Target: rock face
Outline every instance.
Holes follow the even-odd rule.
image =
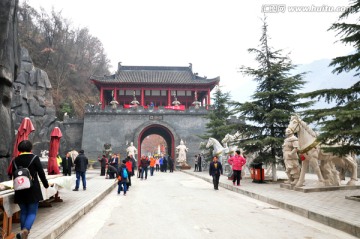
[[[21,67],[19,75],[14,82],[13,99],[11,103],[11,107],[13,111],[13,120],[15,129],[18,128],[23,118],[28,117],[30,118],[35,128],[35,132],[31,133],[29,139],[34,143],[33,152],[39,155],[41,150],[49,149],[50,134],[54,127],[59,127],[63,133],[65,130],[62,122],[57,121],[55,110],[51,93],[52,87],[46,72],[34,66],[27,50],[23,48],[21,50]],[[66,137],[61,138],[61,146],[66,147]]]
[[[12,156],[13,144],[18,128],[23,118],[29,117],[35,127],[35,131],[30,134],[29,138],[33,143],[33,153],[40,155],[41,150],[49,150],[50,134],[54,127],[59,127],[63,134],[60,145],[60,154],[63,155],[65,151],[75,149],[80,150],[83,125],[83,120],[77,120],[64,123],[56,121],[55,109],[51,93],[52,88],[46,72],[35,67],[26,49],[21,49],[18,42],[17,17],[18,0],[1,0],[0,3],[0,182],[8,179],[6,171]]]
[[[0,180],[2,181],[7,179],[6,170],[12,150],[13,134],[13,127],[11,117],[11,111],[12,89],[14,80],[18,74],[19,64],[19,48],[17,26],[17,0],[1,0],[0,3]]]

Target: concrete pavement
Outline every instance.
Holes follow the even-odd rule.
[[[236,187],[232,185],[232,181],[228,180],[226,176],[222,176],[220,180],[220,186],[230,190],[270,204],[297,214],[310,219],[316,221],[345,232],[360,238],[360,208],[359,201],[349,200],[345,198],[354,195],[360,195],[360,189],[305,193],[286,189],[280,188],[279,183],[267,183],[263,184],[253,183],[251,179],[242,180],[241,187]],[[200,178],[211,183],[212,179],[207,172],[182,171],[186,173]],[[314,174],[306,174],[306,184],[314,185],[317,180]],[[285,173],[279,172],[280,175]]]
[[[158,173],[146,180],[133,180],[133,186],[126,197],[117,194],[115,189],[76,224],[60,237],[61,239],[82,238],[160,238],[241,238],[327,238],[337,238],[342,239],[355,237],[325,225],[287,211],[280,208],[222,188],[218,191],[214,190],[211,184],[203,180],[181,172],[172,173]],[[204,173],[195,173],[200,176],[208,176]]]
[[[60,195],[65,201],[61,203],[53,203],[53,208],[41,208],[29,238],[58,238],[62,234],[62,238],[106,238],[113,237],[114,230],[125,238],[138,238],[142,237],[159,238],[168,238],[170,233],[173,238],[229,238],[225,235],[237,238],[253,238],[252,233],[262,238],[298,238],[352,238],[349,234],[359,237],[360,215],[359,202],[345,199],[348,195],[360,195],[360,190],[345,190],[315,193],[309,193],[295,192],[280,188],[278,184],[256,184],[244,179],[241,187],[233,187],[231,182],[225,177],[221,177],[220,191],[214,191],[211,185],[203,180],[212,181],[206,172],[194,172],[190,171],[170,173],[159,173],[145,181],[139,181],[134,177],[134,185],[126,197],[117,195],[113,180],[107,180],[97,175],[100,173],[96,170],[88,172],[88,191],[61,191]],[[126,234],[122,229],[125,223],[130,229]],[[149,234],[138,234],[142,231],[151,233]],[[241,237],[236,237],[239,233],[247,236]],[[285,209],[294,213],[287,212],[281,209]],[[347,232],[347,234],[332,228]],[[15,224],[14,229],[20,227]],[[235,228],[242,228],[238,232]],[[95,208],[90,209],[100,202]]]

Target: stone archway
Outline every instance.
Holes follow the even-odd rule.
[[[144,139],[148,136],[152,134],[160,135],[160,136],[164,138],[168,147],[167,148],[167,152],[165,152],[173,158],[175,158],[175,144],[178,140],[178,138],[174,130],[169,126],[163,123],[155,122],[157,123],[152,123],[144,125],[137,130],[137,131],[134,136],[136,136],[133,138],[137,141],[138,151],[138,158],[140,158],[142,153],[141,152],[141,145]]]

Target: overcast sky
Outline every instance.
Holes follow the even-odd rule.
[[[247,49],[258,47],[261,34],[263,11],[267,12],[268,31],[271,38],[270,45],[276,49],[284,49],[284,53],[292,52],[290,56],[294,63],[300,65],[309,64],[315,61],[348,54],[353,48],[336,42],[338,38],[335,32],[326,30],[338,19],[341,10],[350,5],[348,0],[288,1],[270,0],[262,1],[222,0],[107,0],[100,1],[84,0],[30,0],[29,4],[37,9],[42,7],[49,11],[53,6],[56,11],[61,11],[64,17],[71,20],[74,27],[88,27],[92,35],[100,39],[112,64],[112,72],[116,72],[117,62],[121,61],[123,65],[186,66],[191,62],[193,66],[193,71],[209,78],[220,76],[222,85],[226,91],[230,91],[234,99],[242,101],[252,94],[255,86],[248,77],[244,77],[238,70],[241,65],[256,66],[254,55],[248,54]],[[306,7],[313,12],[305,12]],[[300,7],[294,11],[296,6]]]

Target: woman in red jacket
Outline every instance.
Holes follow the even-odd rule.
[[[235,181],[237,181],[237,186],[240,186],[241,172],[243,166],[246,162],[246,159],[240,154],[240,150],[236,150],[236,154],[229,159],[228,162],[231,166],[232,164],[233,176],[233,185],[235,185]]]

